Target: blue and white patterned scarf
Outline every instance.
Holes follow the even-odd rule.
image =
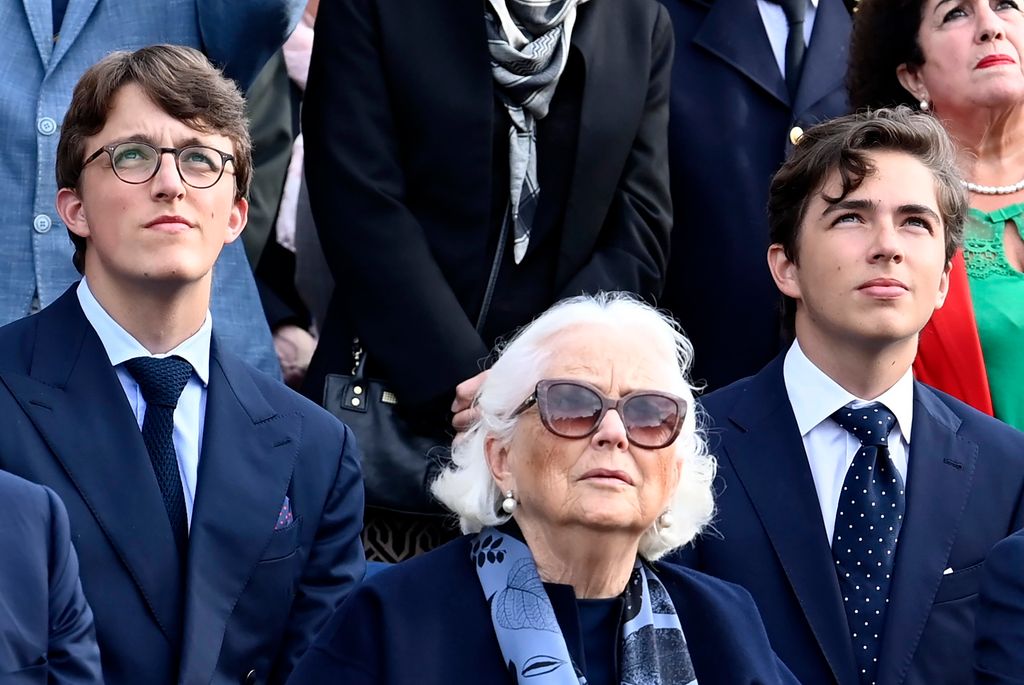
[[[514,231],[514,262],[519,265],[526,253],[539,195],[536,158],[536,121],[545,117],[559,79],[567,61],[571,36],[578,6],[588,0],[490,0],[485,15],[493,79],[512,121],[509,134],[510,212]]]
[[[529,548],[515,537],[489,527],[481,530],[472,546],[472,559],[490,608],[493,626],[505,661],[516,682],[543,685],[586,685],[586,679],[573,662]],[[622,685],[696,685],[697,681],[679,620],[669,595],[654,573],[638,559],[623,595],[625,602],[620,648]]]

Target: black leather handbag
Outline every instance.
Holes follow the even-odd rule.
[[[450,457],[449,440],[443,436],[428,436],[417,431],[397,411],[397,398],[384,381],[366,377],[366,354],[355,340],[353,354],[354,366],[351,375],[329,374],[325,381],[323,406],[353,430],[363,457],[361,462],[367,507],[407,513],[444,515],[443,509],[430,494],[429,485]]]
[[[325,381],[323,406],[353,430],[362,456],[362,467],[367,507],[405,513],[450,516],[432,496],[429,489],[430,484],[450,459],[450,440],[447,436],[422,434],[397,412],[398,399],[384,381],[366,377],[366,355],[357,338],[353,343],[353,367],[350,375],[328,374]],[[507,210],[503,223],[476,326],[478,333],[482,330],[491,301],[507,238],[511,216]]]

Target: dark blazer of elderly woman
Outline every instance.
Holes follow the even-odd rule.
[[[963,150],[962,167],[972,207],[966,224],[964,247],[953,260],[947,300],[922,333],[915,372],[918,379],[1024,430],[1024,356],[1019,353],[1024,340],[1024,162],[1024,14],[1017,0],[860,0],[851,47],[849,82],[851,102],[857,108],[908,104],[933,113]]]
[[[600,296],[564,300],[529,325],[504,349],[478,393],[479,419],[454,446],[452,466],[432,486],[437,497],[459,516],[465,536],[371,577],[343,604],[294,673],[291,683],[404,683],[687,684],[796,683],[771,650],[759,614],[746,590],[693,571],[660,564],[655,560],[696,536],[712,517],[714,464],[698,428],[686,375],[692,355],[688,340],[658,311],[625,296]]]

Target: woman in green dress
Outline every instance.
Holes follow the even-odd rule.
[[[953,261],[949,297],[922,333],[915,371],[918,378],[1024,430],[1024,205],[1024,14],[1016,0],[860,0],[855,17],[848,80],[852,105],[858,109],[908,104],[933,113],[962,148],[962,169],[972,205],[963,248]]]

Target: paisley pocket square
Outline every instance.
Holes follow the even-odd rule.
[[[285,528],[291,524],[294,520],[293,514],[289,497],[286,495],[283,502],[275,525],[274,530],[279,530]]]

